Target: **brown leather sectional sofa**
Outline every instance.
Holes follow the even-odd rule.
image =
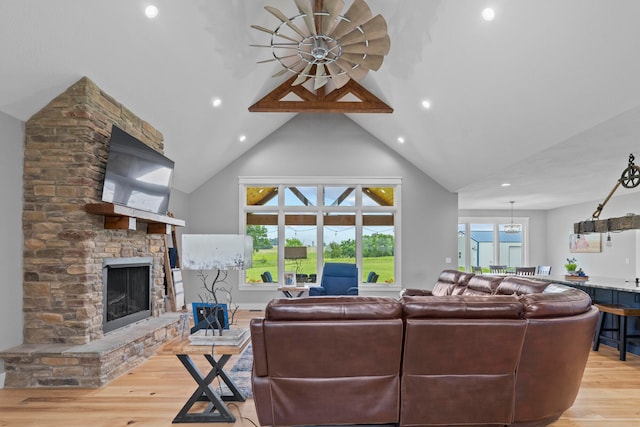
[[[595,329],[598,313],[587,294],[576,289],[522,277],[475,276],[448,270],[442,272],[432,291],[406,290],[402,299],[367,297],[325,297],[273,300],[267,305],[264,319],[252,319],[251,326],[254,360],[252,379],[254,399],[260,424],[277,426],[347,424],[398,424],[402,426],[506,425],[527,426],[548,425],[573,404],[578,391]]]

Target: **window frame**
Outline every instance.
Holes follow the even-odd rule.
[[[278,242],[285,242],[285,231],[284,218],[285,214],[314,212],[317,216],[316,227],[317,236],[316,245],[318,252],[316,264],[317,272],[316,286],[320,285],[324,252],[323,217],[325,213],[356,213],[356,263],[359,272],[358,285],[363,290],[385,289],[390,290],[401,289],[401,211],[401,178],[397,177],[380,178],[362,177],[238,177],[239,205],[239,234],[246,234],[246,217],[248,212],[277,212],[278,220]],[[362,266],[363,213],[392,213],[394,220],[394,284],[362,282],[363,277]],[[285,188],[296,186],[305,187],[316,186],[318,202],[315,206],[285,206]],[[355,188],[356,198],[355,206],[324,206],[324,187],[349,186]],[[394,187],[394,206],[363,206],[362,187]],[[278,187],[278,206],[257,206],[247,205],[246,191],[247,187]],[[279,283],[268,284],[262,283],[247,283],[244,272],[239,279],[239,290],[244,291],[254,291],[259,290],[272,291],[283,285]],[[285,270],[284,261],[284,244],[278,244],[278,278]]]
[[[493,233],[493,245],[494,243],[493,253],[494,265],[502,265],[503,263],[500,259],[500,249],[499,226],[511,223],[512,219],[509,215],[508,217],[458,217],[458,225],[465,224],[465,255],[464,266],[466,272],[471,272],[470,255],[471,251],[470,238],[470,224],[491,224],[494,226]],[[522,266],[529,266],[529,255],[530,251],[529,244],[529,217],[513,217],[513,224],[521,224],[523,228],[522,233]]]

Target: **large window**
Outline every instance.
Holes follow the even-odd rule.
[[[325,183],[318,183],[319,179],[300,178],[294,181],[266,179],[240,178],[241,202],[241,231],[254,237],[253,267],[245,271],[245,282],[240,288],[270,288],[278,286],[283,272],[295,272],[298,283],[319,284],[323,262],[340,262],[356,264],[360,273],[361,284],[375,286],[374,283],[387,286],[399,283],[397,264],[399,260],[398,248],[400,179],[362,179],[357,182],[327,179]]]
[[[490,265],[502,265],[512,268],[528,265],[527,237],[528,223],[528,218],[514,218],[515,222],[511,224],[508,218],[460,218],[458,226],[458,269],[462,271],[472,271],[471,267],[480,267],[487,273]]]

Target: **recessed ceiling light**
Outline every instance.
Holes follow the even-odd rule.
[[[509,183],[503,183],[502,182],[501,187],[508,187],[512,185]]]
[[[494,20],[495,16],[495,12],[494,9],[490,8],[486,8],[482,10],[482,16],[486,21],[490,21]]]
[[[216,97],[212,99],[212,105],[215,107],[219,107],[221,105],[222,101],[220,98]]]
[[[422,107],[425,109],[429,109],[431,108],[431,104],[429,100],[423,100],[422,103]]]
[[[247,138],[246,135],[240,135],[238,138],[239,141],[242,142],[246,141]]]
[[[403,136],[400,136],[397,138],[397,142],[402,144],[405,143],[405,138]]]
[[[158,14],[158,8],[154,5],[150,5],[145,8],[145,14],[148,18],[152,19],[156,17]]]

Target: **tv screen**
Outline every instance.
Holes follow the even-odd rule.
[[[111,135],[102,196],[103,201],[164,215],[167,213],[174,166],[174,162],[151,148],[141,141],[113,125]]]

